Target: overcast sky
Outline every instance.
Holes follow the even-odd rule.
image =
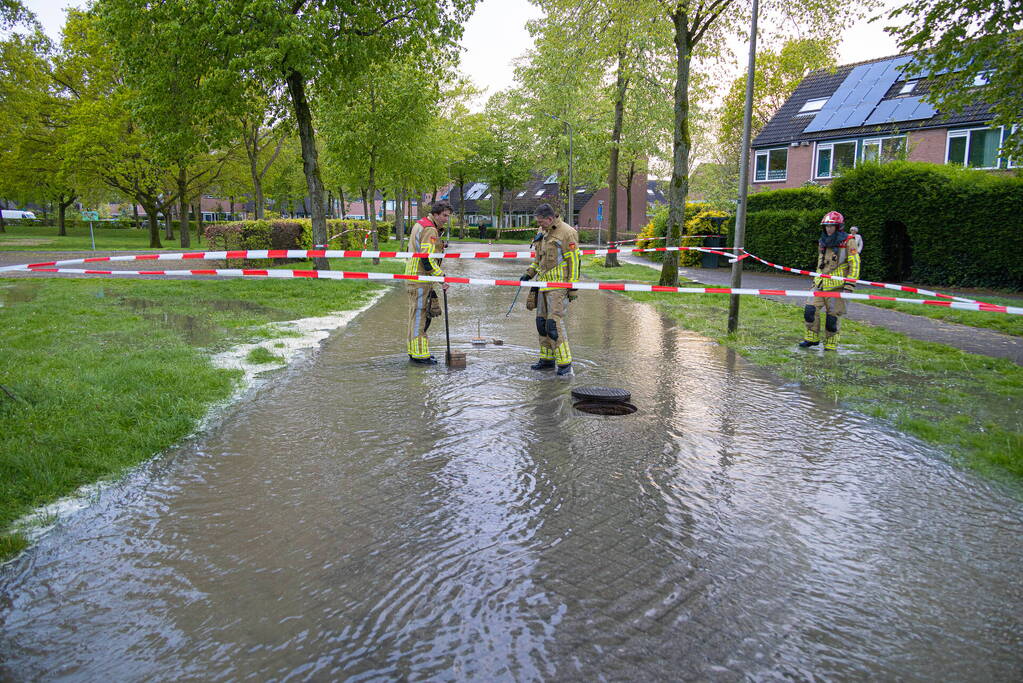
[[[473,15],[466,25],[462,43],[464,47],[462,70],[478,87],[487,89],[487,95],[513,85],[513,60],[531,47],[531,39],[525,27],[525,21],[541,16],[540,11],[526,0],[480,0]],[[896,54],[897,50],[894,40],[887,36],[879,24],[865,23],[846,32],[840,46],[839,63],[843,64]],[[25,4],[37,15],[49,35],[57,40],[64,21],[64,7],[82,4],[69,0],[25,0]],[[898,0],[885,0],[885,6],[901,4]],[[746,61],[745,52],[749,48],[743,47],[742,64]]]

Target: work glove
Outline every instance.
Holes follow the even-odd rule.
[[[526,281],[532,279],[532,275],[528,273],[526,273],[520,277],[520,281]]]

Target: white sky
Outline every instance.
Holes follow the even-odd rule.
[[[466,24],[462,44],[464,48],[461,71],[486,92],[477,104],[480,108],[486,96],[513,85],[513,60],[531,47],[531,39],[525,27],[525,21],[542,16],[540,10],[527,0],[480,0],[473,15]],[[845,33],[839,52],[839,63],[843,64],[896,54],[898,50],[893,39],[884,33],[881,22],[870,24],[864,22]],[[50,36],[58,40],[64,21],[64,8],[84,4],[70,0],[24,0],[25,4],[35,13]],[[884,7],[891,7],[901,4],[900,0],[884,0]],[[740,50],[740,61],[745,65],[747,46]],[[736,65],[736,75],[744,67]]]

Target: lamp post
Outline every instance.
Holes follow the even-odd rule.
[[[758,15],[758,0],[753,0],[748,67],[746,87],[739,175],[739,194],[736,215],[733,247],[735,256],[739,257],[739,251],[744,245],[744,237],[746,221],[746,205],[748,193],[749,152],[751,132],[751,121],[756,59],[756,46]],[[738,329],[740,295],[732,294],[730,296],[727,330],[730,335]],[[742,264],[740,259],[732,264],[730,287],[734,289],[741,288]]]
[[[574,227],[574,195],[573,172],[573,129],[571,124],[557,116],[547,113],[548,116],[565,124],[569,133],[569,153],[568,176],[568,204],[567,208],[568,218],[568,224]]]

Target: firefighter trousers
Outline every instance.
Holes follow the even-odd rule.
[[[407,288],[409,303],[407,342],[407,352],[410,357],[417,359],[425,359],[430,357],[429,343],[427,333],[432,317],[440,316],[440,307],[432,283],[422,284],[407,283]]]
[[[564,322],[568,306],[568,289],[555,289],[537,292],[536,324],[540,345],[540,359],[545,360],[554,360],[558,366],[564,366],[571,363],[572,359],[567,332]]]
[[[840,318],[846,314],[846,300],[839,298],[813,296],[809,298],[804,307],[804,320],[806,325],[805,340],[812,342],[823,341],[825,349],[835,349],[839,340]],[[821,334],[822,318],[824,330]]]

